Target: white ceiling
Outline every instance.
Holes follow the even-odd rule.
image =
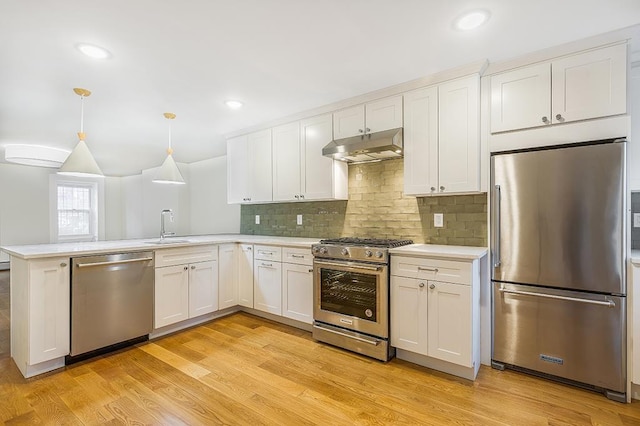
[[[174,111],[173,132],[174,159],[188,163],[225,154],[224,134],[486,58],[495,62],[556,45],[640,23],[640,0],[195,0],[173,1],[149,0],[2,0],[0,7],[0,147],[10,143],[42,144],[71,150],[75,145],[80,118],[80,98],[72,92],[72,87],[85,87],[94,93],[85,100],[85,129],[88,145],[106,175],[129,175],[162,164],[168,139],[168,122],[161,114]],[[477,8],[488,9],[492,15],[487,25],[466,34],[452,29],[452,22],[460,13]],[[114,56],[106,60],[92,60],[79,53],[73,46],[81,42],[97,44],[110,50]],[[227,98],[245,101],[245,108],[232,112],[223,103]]]

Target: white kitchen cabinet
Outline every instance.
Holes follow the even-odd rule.
[[[333,138],[338,139],[378,132],[391,129],[403,127],[402,96],[394,96],[337,111],[333,113]]]
[[[282,280],[282,316],[309,324],[313,324],[313,257],[309,249],[303,249],[283,247]]]
[[[331,141],[332,123],[332,116],[328,114],[273,128],[273,201],[302,201],[347,199],[348,193],[347,164],[322,155],[322,148]]]
[[[254,290],[254,303],[253,307],[258,310],[278,315],[282,315],[282,266],[281,262],[282,256],[282,247],[274,246],[254,245],[254,276],[253,280]]]
[[[480,192],[480,145],[479,128],[480,92],[478,75],[472,75],[435,86],[419,89],[405,94],[404,159],[404,189],[406,195],[431,195],[435,194]]]
[[[632,302],[631,309],[632,314],[631,321],[631,327],[629,327],[631,335],[631,356],[632,356],[630,377],[633,384],[640,385],[640,256],[636,250],[629,261],[629,281],[631,284],[628,288],[628,292],[631,297],[628,299]]]
[[[391,331],[390,338],[392,346],[398,348],[397,357],[473,380],[477,374],[480,363],[480,289],[480,258],[446,259],[427,256],[407,256],[391,255],[391,295],[390,304]]]
[[[218,268],[217,264],[218,252],[218,246],[195,246],[180,248],[171,248],[156,251],[155,258],[154,324],[154,328],[156,329],[182,321],[216,311],[218,307]]]
[[[70,353],[70,258],[58,258],[25,260],[12,257],[10,275],[11,319],[12,330],[11,335],[11,355],[24,376],[29,377],[64,365],[64,357]]]
[[[238,305],[238,244],[232,243],[230,244],[223,244],[219,246],[218,262],[219,270],[218,278],[219,290],[219,309],[226,309]]]
[[[471,286],[467,284],[458,284],[435,281],[428,281],[429,291],[427,313],[427,334],[428,338],[427,351],[428,356],[467,367],[473,367],[472,348],[472,325],[471,316],[473,308],[471,304]]]
[[[627,45],[625,43],[576,54],[498,74],[491,77],[491,132],[495,133],[550,125],[622,114],[626,113]]]
[[[227,141],[227,175],[228,203],[259,203],[272,201],[272,150],[271,129],[265,130],[234,138]]]
[[[398,276],[391,276],[391,296],[392,306],[390,319],[391,323],[391,345],[397,348],[417,353],[427,354],[428,350],[427,322],[428,302],[427,281]]]
[[[245,307],[252,308],[254,307],[254,293],[253,254],[253,245],[249,244],[239,244],[238,263],[238,304]]]

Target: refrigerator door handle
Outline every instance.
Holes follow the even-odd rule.
[[[591,304],[606,306],[612,308],[616,306],[614,301],[610,300],[601,301],[571,297],[554,295],[550,294],[530,292],[524,291],[514,290],[510,290],[500,286],[499,291],[502,293],[531,296],[570,301]]]
[[[494,268],[499,267],[501,263],[500,254],[500,206],[501,200],[500,185],[495,185],[493,205],[492,204],[493,216],[494,244],[494,249],[493,253],[494,259]]]

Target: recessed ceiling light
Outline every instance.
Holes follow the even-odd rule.
[[[242,107],[243,105],[243,103],[239,101],[235,100],[227,100],[226,102],[225,100],[225,105],[231,109],[238,109]]]
[[[111,57],[111,53],[107,50],[99,46],[84,43],[76,44],[76,47],[80,52],[89,57],[95,59],[106,59]]]
[[[458,17],[454,22],[454,27],[459,30],[466,31],[471,30],[477,28],[483,24],[489,19],[490,15],[489,11],[483,10],[476,10],[464,14]]]

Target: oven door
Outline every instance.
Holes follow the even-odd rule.
[[[389,307],[388,296],[389,289],[388,282],[388,266],[384,264],[379,265],[356,262],[314,259],[314,320],[383,338],[389,337],[388,311]]]

